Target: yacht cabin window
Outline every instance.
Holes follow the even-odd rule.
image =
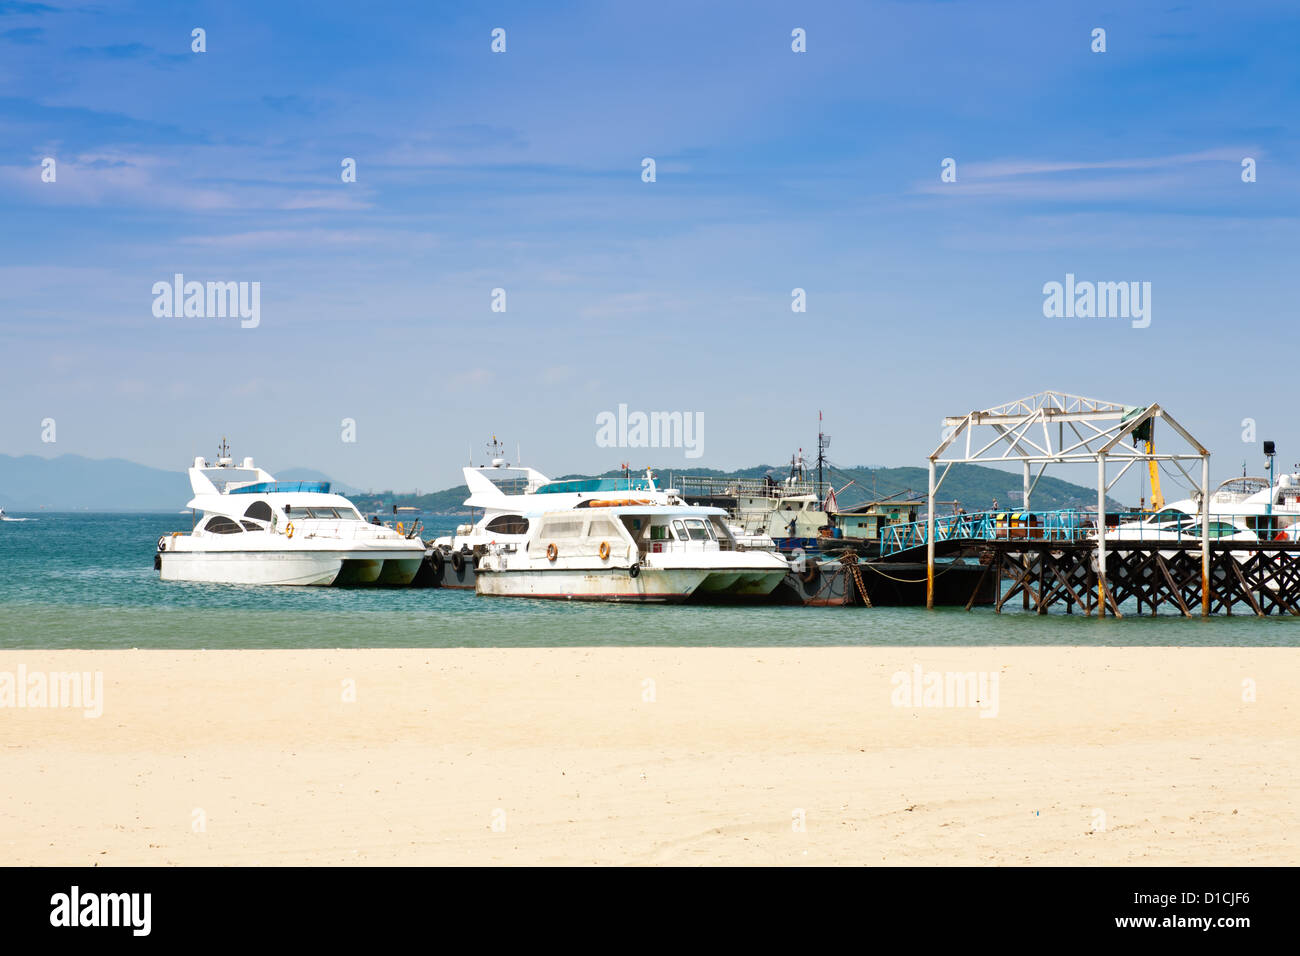
[[[592,538],[617,540],[621,537],[617,527],[611,519],[606,517],[592,518],[588,530],[588,536]]]
[[[554,538],[576,538],[582,536],[583,521],[579,518],[561,517],[559,518],[548,518],[540,536],[547,539]]]
[[[486,524],[485,529],[488,533],[503,534],[526,534],[529,526],[528,520],[520,515],[498,515]]]
[[[209,533],[220,534],[240,533],[244,530],[240,525],[231,519],[224,516],[217,515],[210,518],[205,526],[204,530]]]
[[[338,520],[359,521],[363,520],[355,509],[344,506],[313,506],[309,507],[298,506],[285,510],[289,516],[301,519],[310,518],[320,520]]]
[[[244,517],[269,522],[272,517],[272,510],[269,504],[265,501],[260,500],[252,503],[245,512]]]

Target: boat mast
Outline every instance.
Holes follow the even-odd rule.
[[[817,494],[819,502],[825,499],[823,472],[824,467],[828,467],[826,459],[826,452],[831,438],[822,431],[822,413],[819,409],[819,423],[817,469]]]

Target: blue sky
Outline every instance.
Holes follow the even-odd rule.
[[[780,461],[813,443],[820,408],[839,464],[920,464],[939,439],[940,419],[1049,388],[1135,404],[1159,401],[1214,450],[1217,476],[1260,467],[1258,448],[1241,442],[1244,417],[1278,443],[1284,463],[1300,459],[1300,436],[1290,395],[1295,365],[1300,13],[1292,3],[719,3],[129,4],[0,3],[0,375],[0,451],[120,457],[176,469],[221,437],[273,467],[310,466],[362,487],[437,488],[458,482],[460,465],[494,433],[548,473],[602,470],[623,462],[722,468]],[[703,413],[704,455],[597,447],[595,417],[618,407]],[[261,282],[261,322],[154,317],[152,284],[180,272],[188,279]],[[1044,318],[1042,286],[1069,273],[1082,279],[1152,283],[1152,321]],[[1241,158],[1256,159],[1258,182],[1241,182]],[[807,313],[791,313],[792,288],[807,290]],[[943,158],[957,160],[957,183],[939,181]],[[490,312],[492,288],[507,290],[507,312]],[[356,158],[357,182],[340,181],[342,158]],[[657,182],[641,181],[642,157],[657,160]],[[791,52],[793,28],[807,30],[807,53]],[[206,30],[206,53],[190,52],[193,27]],[[41,443],[44,418],[56,419],[57,443]],[[45,156],[57,160],[57,181],[40,181]],[[1091,52],[1093,28],[1106,29],[1106,53]],[[356,420],[356,443],[342,442],[341,419]],[[495,27],[506,29],[506,53],[489,49]]]

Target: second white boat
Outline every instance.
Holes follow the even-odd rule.
[[[774,590],[789,569],[785,561],[771,552],[739,550],[728,527],[724,509],[615,499],[611,501],[594,501],[572,509],[529,516],[529,532],[520,540],[493,545],[479,562],[475,588],[481,595],[623,602],[680,602],[692,599],[733,600],[759,599]]]

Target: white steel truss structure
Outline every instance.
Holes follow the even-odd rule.
[[[1104,591],[1106,494],[1136,463],[1169,462],[1201,493],[1203,585],[1208,585],[1209,555],[1209,451],[1160,405],[1130,406],[1054,391],[1046,391],[962,416],[944,418],[944,439],[929,457],[929,485],[927,535],[927,606],[933,605],[935,495],[954,463],[994,465],[1021,462],[1023,474],[1023,510],[1029,511],[1031,495],[1050,464],[1096,463],[1098,476],[1098,509],[1097,526],[1099,586]],[[1156,420],[1163,422],[1187,445],[1184,451],[1146,451],[1133,440],[1134,433],[1153,434]],[[1197,480],[1183,462],[1201,461],[1201,478]],[[1119,471],[1108,480],[1107,461],[1120,463]],[[1209,588],[1203,587],[1203,613],[1208,614]]]

